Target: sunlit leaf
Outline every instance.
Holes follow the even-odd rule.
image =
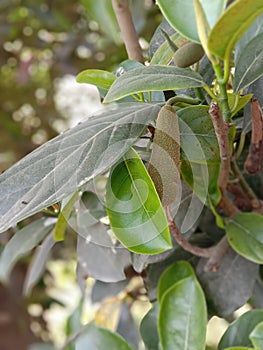
[[[116,79],[116,76],[112,73],[107,71],[94,69],[89,69],[81,72],[77,75],[76,79],[78,83],[85,83],[92,84],[102,89],[108,90],[112,84]]]
[[[135,151],[131,149],[116,166],[112,169],[107,186],[106,198],[107,210],[112,230],[123,245],[133,252],[147,254],[157,254],[172,247],[168,224],[160,200],[155,189],[152,181],[145,167],[140,158]]]
[[[252,310],[247,312],[241,316],[228,327],[226,331],[223,335],[218,346],[218,350],[224,350],[229,347],[239,346],[248,347],[252,347],[252,343],[249,336],[254,329],[258,324],[263,322],[263,310]]]
[[[263,263],[263,216],[255,213],[241,213],[232,217],[227,221],[226,228],[226,232],[229,242],[233,249],[246,258],[254,262],[261,264]]]
[[[181,89],[191,87],[201,87],[205,85],[202,78],[199,74],[188,69],[166,66],[150,65],[152,66],[138,68],[121,75],[112,85],[103,102],[111,102],[132,94],[150,91],[159,91],[177,89]],[[137,79],[139,75],[141,79]]]
[[[158,105],[130,103],[119,106],[112,106],[105,109],[102,113],[90,117],[85,121],[41,146],[3,173],[0,177],[0,190],[1,194],[0,213],[1,218],[0,231],[5,230],[19,221],[59,201],[75,191],[83,185],[105,171],[123,155],[145,130],[148,123],[156,118],[160,109]]]
[[[182,35],[192,41],[200,42],[198,34],[195,15],[194,4],[194,0],[158,0],[157,2],[162,12],[171,25]],[[226,4],[226,0],[210,1],[212,0],[201,0],[201,3],[204,9],[210,28],[214,25],[217,19],[222,13]]]
[[[259,78],[263,75],[263,68],[262,70],[263,62],[263,32],[257,36],[250,42],[246,45],[240,54],[238,59],[236,63],[236,66],[234,78],[234,90],[239,91],[243,89]]]
[[[225,58],[230,59],[231,52],[237,42],[246,31],[253,22],[263,11],[263,5],[262,0],[236,0],[233,4],[229,6],[223,14],[218,20],[212,29],[209,38],[208,43],[208,47],[211,52],[217,56],[223,59]]]
[[[50,219],[42,218],[29,224],[17,232],[9,241],[1,254],[0,261],[0,280],[5,282],[8,278],[11,270],[17,261],[23,256],[28,253],[40,243],[43,239],[52,229],[57,219]]]

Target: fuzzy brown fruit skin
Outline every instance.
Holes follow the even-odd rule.
[[[163,205],[163,206],[167,206],[176,200],[179,191],[180,181],[180,135],[178,117],[173,107],[169,105],[164,105],[160,111],[156,123],[156,127],[153,142],[152,152],[149,164],[148,171],[155,185],[155,187]]]
[[[204,56],[204,51],[201,45],[196,43],[190,42],[180,47],[175,53],[173,58],[174,62],[177,67],[184,68],[188,67],[197,62]]]

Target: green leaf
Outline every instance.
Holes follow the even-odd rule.
[[[161,345],[163,350],[185,349],[190,350],[204,350],[205,346],[206,332],[206,325],[207,319],[205,298],[201,288],[196,278],[192,276],[181,280],[172,287],[163,295],[160,306],[159,323],[159,333]]]
[[[219,19],[212,29],[208,41],[208,47],[211,52],[217,56],[223,59],[229,59],[231,54],[232,50],[237,42],[246,31],[253,22],[263,11],[263,5],[262,0],[237,0],[231,5],[230,5]]]
[[[158,105],[130,103],[119,106],[114,105],[104,109],[102,113],[90,117],[85,121],[41,146],[14,165],[0,176],[0,191],[1,195],[0,210],[1,221],[0,226],[0,233],[21,220],[59,201],[75,191],[86,183],[105,171],[121,157],[136,141],[145,130],[147,125],[156,118],[160,109]]]
[[[123,245],[135,253],[150,254],[158,254],[172,247],[169,229],[165,214],[153,183],[143,163],[137,153],[132,148],[116,166],[112,169],[107,186],[106,195],[106,200],[107,210],[112,230]]]
[[[166,66],[151,65],[151,66],[134,69],[120,76],[112,85],[104,100],[105,104],[122,98],[129,95],[149,91],[161,91],[186,88],[191,87],[201,87],[205,85],[202,78],[199,74],[188,69]],[[140,79],[137,79],[139,75]]]
[[[79,83],[83,83],[92,84],[102,89],[109,90],[109,89],[112,84],[116,79],[116,76],[112,73],[107,71],[95,69],[89,69],[81,72],[77,75],[76,80]]]
[[[220,167],[220,162],[219,149],[217,140],[208,110],[208,107],[204,106],[193,106],[178,111],[180,133],[181,151],[181,157],[182,161],[181,166],[181,172],[183,177],[186,182],[193,190],[195,194],[199,197],[202,202],[205,202],[208,194],[209,194],[214,205],[216,205],[219,200],[221,195],[217,183]]]
[[[243,89],[259,78],[263,75],[263,68],[262,70],[263,62],[263,33],[261,33],[245,46],[243,50],[240,54],[236,64],[235,74],[234,79],[234,91],[239,91]]]
[[[174,52],[167,41],[166,39],[158,48],[154,54],[151,60],[150,64],[153,65],[158,65],[156,64],[163,65],[168,65],[171,61],[173,57],[174,53]],[[177,47],[181,46],[185,40],[181,37],[179,33],[175,33],[170,36],[170,40],[174,42]]]
[[[107,36],[116,43],[120,44],[119,28],[114,11],[112,5],[111,1],[105,0],[96,0],[98,1],[90,0],[80,0],[84,7],[88,16],[92,19],[99,23],[100,27]]]
[[[210,33],[211,29],[206,16],[204,9],[200,0],[194,0],[194,5],[196,21],[199,38],[203,48],[208,58],[209,56],[210,58],[210,53],[207,46],[208,37]]]
[[[231,324],[223,335],[218,346],[218,350],[224,350],[229,347],[239,346],[248,347],[252,346],[251,339],[250,341],[249,336],[253,330],[257,325],[263,321],[263,310],[252,310],[247,312],[241,316],[235,321]]]
[[[10,273],[15,264],[20,258],[28,253],[40,243],[43,239],[52,229],[56,221],[57,220],[53,218],[51,219],[42,218],[29,224],[17,232],[10,240],[5,247],[1,254],[0,261],[0,281],[5,282],[7,281]]]
[[[94,324],[90,324],[86,330],[77,338],[75,345],[75,350],[85,350],[89,349],[96,350],[114,349],[123,350],[133,350],[133,348],[120,336],[106,329],[99,327]]]
[[[194,0],[158,0],[157,2],[163,14],[172,26],[183,36],[192,41],[200,43],[197,29],[195,13],[194,8]],[[217,19],[222,13],[224,9],[226,2],[225,0],[219,0],[215,1],[207,0],[202,0],[201,3],[204,9],[210,28],[214,25]]]
[[[257,324],[257,325],[250,334],[249,337],[254,347],[258,347],[259,349],[263,349],[263,322],[261,322]]]
[[[144,317],[141,322],[140,327],[140,332],[145,345],[147,349],[154,350],[159,350],[159,340],[157,324],[158,322],[159,306],[157,302],[152,305],[152,307]]]
[[[240,213],[231,218],[227,221],[226,228],[226,232],[228,240],[233,249],[246,258],[254,262],[261,264],[263,263],[263,216],[259,214],[255,213]]]
[[[176,262],[163,272],[159,281],[158,288],[158,300],[160,304],[162,299],[162,298],[165,294],[167,290],[175,285],[175,284],[183,279],[194,276],[194,272],[191,266],[188,262],[184,261],[179,261],[177,262]]]
[[[79,193],[77,190],[75,193],[62,201],[61,210],[59,214],[57,222],[54,229],[54,241],[59,242],[57,241],[62,241],[64,240],[65,232],[70,216],[74,208],[74,205],[77,199],[78,199]]]
[[[34,286],[38,281],[43,273],[44,270],[52,249],[56,242],[53,239],[53,232],[51,232],[51,233],[47,235],[41,244],[41,245],[36,248],[35,252],[28,269],[23,287],[23,295],[28,296]]]
[[[229,106],[231,110],[231,116],[233,116],[237,114],[242,108],[244,108],[251,99],[253,96],[253,94],[249,94],[242,96],[241,96],[237,94],[228,93],[228,98]]]

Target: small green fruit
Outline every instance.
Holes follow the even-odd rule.
[[[204,53],[204,51],[201,45],[193,42],[190,42],[180,47],[175,53],[173,58],[174,62],[177,67],[184,68],[188,67],[197,62],[203,57]]]

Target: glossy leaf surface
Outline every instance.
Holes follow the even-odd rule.
[[[159,350],[159,340],[157,324],[158,322],[159,306],[157,302],[152,305],[152,307],[144,317],[141,322],[140,327],[140,332],[145,345],[147,349],[155,350]]]
[[[262,349],[263,347],[263,322],[261,322],[257,324],[257,325],[250,334],[249,337],[252,343],[255,348],[258,347],[260,349]]]
[[[195,15],[194,4],[194,0],[158,0],[157,2],[162,12],[165,16],[171,25],[182,35],[192,41],[200,42],[198,34]],[[204,9],[210,28],[214,25],[218,17],[220,16],[224,9],[226,2],[225,0],[212,1],[210,0],[200,0],[201,3]]]
[[[107,210],[112,230],[123,245],[133,252],[147,254],[156,254],[171,248],[171,239],[165,214],[153,183],[143,163],[137,153],[131,149],[116,166],[112,169],[107,186],[106,199]]]
[[[107,108],[101,113],[90,117],[83,123],[62,134],[41,146],[3,173],[0,177],[0,190],[1,194],[0,213],[1,218],[0,231],[5,230],[19,221],[59,201],[75,191],[83,185],[105,171],[123,155],[145,130],[147,124],[157,117],[160,107],[156,105],[134,103],[124,104],[120,108],[113,106]]]
[[[175,263],[167,269],[164,272],[161,277],[159,281],[158,290],[158,299],[160,303],[162,299],[162,298],[168,289],[174,286],[175,284],[183,279],[194,276],[194,272],[191,266],[188,262],[182,261],[180,261]]]
[[[251,347],[252,343],[249,336],[253,330],[259,323],[263,322],[263,310],[252,310],[247,312],[241,316],[235,321],[231,324],[223,335],[218,346],[218,350],[225,350],[225,348],[237,346],[244,346]]]
[[[167,290],[167,292],[163,295],[160,306],[159,323],[159,333],[162,349],[167,350],[181,349],[194,350],[202,350],[205,348],[206,328],[207,317],[206,314],[206,305],[205,298],[200,286],[195,277],[191,276],[181,280]]]
[[[112,73],[107,71],[101,70],[94,70],[90,69],[81,72],[77,75],[76,79],[78,83],[85,83],[92,84],[102,89],[108,90],[112,84],[116,79],[116,76]]]
[[[218,20],[212,29],[208,41],[208,47],[211,52],[217,56],[223,59],[225,58],[229,59],[232,50],[237,42],[246,31],[253,22],[263,11],[263,4],[261,0],[236,0],[233,4],[229,6],[223,14]]]
[[[149,91],[158,91],[188,88],[189,87],[201,87],[205,85],[202,78],[199,74],[188,69],[166,66],[151,65],[151,66],[134,69],[120,76],[112,85],[104,100],[105,104],[122,98],[129,95]],[[139,75],[141,79],[137,79]]]
[[[255,213],[240,213],[229,219],[226,226],[226,232],[229,242],[233,249],[237,251],[241,255],[250,260],[257,263],[262,264],[263,260],[263,216]]]

